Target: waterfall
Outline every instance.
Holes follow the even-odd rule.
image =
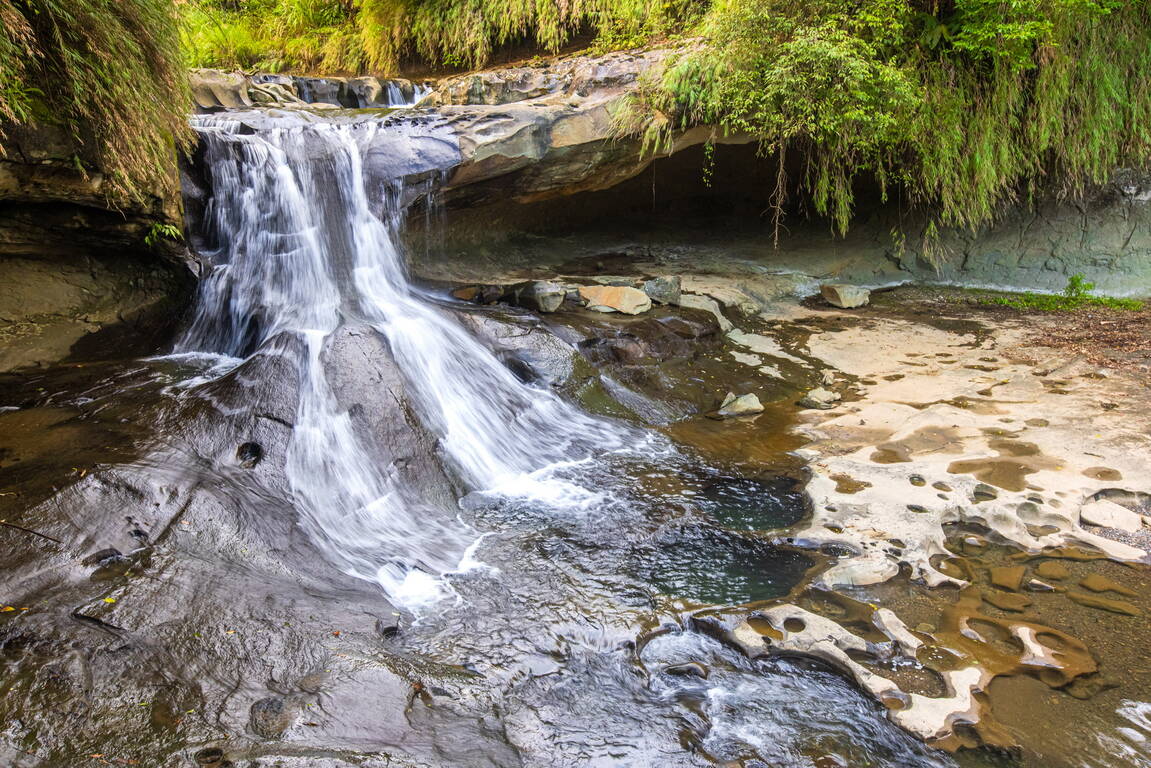
[[[386,339],[426,428],[439,438],[447,460],[468,488],[566,509],[595,504],[599,494],[557,476],[555,469],[628,444],[633,436],[621,426],[585,415],[548,390],[525,385],[443,309],[414,292],[407,279],[398,233],[403,212],[405,163],[396,160],[397,155],[423,156],[413,129],[371,118],[345,122],[286,116],[250,123],[229,115],[196,118],[212,180],[212,195],[203,223],[214,249],[203,254],[212,266],[202,284],[195,316],[176,351],[246,356],[288,338],[300,343],[300,396],[286,466],[301,526],[333,562],[350,575],[378,582],[392,599],[411,606],[438,599],[447,592],[440,575],[456,568],[478,535],[463,524],[436,527],[406,500],[393,475],[372,459],[329,386],[323,356],[326,339],[347,319],[370,325]],[[385,162],[372,161],[382,144],[393,148]]]

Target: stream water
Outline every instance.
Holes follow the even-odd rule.
[[[713,473],[653,434],[623,422],[586,414],[548,388],[525,383],[456,321],[454,311],[408,284],[398,236],[413,165],[372,162],[382,145],[394,155],[426,160],[418,124],[286,118],[261,122],[258,130],[229,116],[197,119],[212,179],[212,198],[201,226],[211,265],[190,327],[176,352],[244,359],[267,349],[298,345],[298,402],[286,457],[294,520],[328,561],[351,578],[366,580],[415,618],[401,635],[405,651],[472,670],[506,715],[517,762],[538,765],[674,765],[736,760],[748,765],[946,765],[949,759],[933,754],[888,724],[881,712],[834,675],[787,662],[753,662],[674,621],[660,621],[655,606],[670,600],[735,604],[785,595],[812,564],[807,556],[773,547],[765,538],[734,533],[709,514],[755,507],[755,494],[740,492],[739,483],[716,486]],[[446,473],[463,502],[455,509],[442,509],[374,454],[333,390],[327,348],[337,329],[353,325],[385,339],[420,426],[436,440]],[[667,474],[688,478],[681,493],[651,498],[639,491],[640,480]],[[702,678],[674,672],[688,663],[712,672]],[[662,629],[637,651],[636,639],[659,625]]]
[[[805,515],[802,492],[778,477],[741,477],[634,423],[587,411],[548,386],[518,376],[459,320],[468,309],[409,283],[399,234],[407,205],[431,191],[457,151],[450,140],[416,118],[235,115],[197,117],[206,190],[191,227],[205,270],[193,316],[168,356],[29,379],[0,418],[40,419],[51,442],[22,463],[29,476],[48,476],[56,455],[100,470],[73,469],[71,485],[22,500],[26,527],[76,538],[90,555],[81,565],[58,555],[51,540],[20,539],[5,592],[20,623],[0,643],[0,763],[19,767],[79,765],[77,756],[151,766],[768,766],[788,768],[954,766],[954,760],[906,735],[844,678],[812,663],[782,658],[750,660],[705,632],[697,612],[779,599],[806,581],[819,557],[779,545],[777,536]]]

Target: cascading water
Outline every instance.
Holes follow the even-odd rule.
[[[621,449],[635,436],[623,428],[583,414],[550,392],[525,385],[445,312],[414,293],[407,280],[397,236],[403,198],[403,164],[386,164],[383,176],[366,169],[382,143],[408,140],[404,129],[373,120],[338,123],[286,117],[253,131],[248,123],[229,117],[209,117],[196,120],[213,178],[213,195],[206,224],[217,249],[206,254],[213,266],[203,285],[196,316],[176,351],[242,356],[295,342],[302,346],[298,411],[288,454],[288,471],[302,526],[333,561],[351,575],[379,582],[391,598],[412,606],[436,599],[446,592],[439,575],[457,567],[477,535],[464,526],[437,526],[421,515],[388,470],[377,465],[356,436],[348,414],[340,410],[324,369],[325,340],[349,317],[371,326],[385,337],[413,394],[425,426],[438,436],[451,466],[469,488],[566,508],[591,505],[599,495],[556,476],[555,469],[599,451]]]

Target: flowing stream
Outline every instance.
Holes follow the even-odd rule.
[[[365,173],[365,154],[389,128],[382,121],[295,123],[255,133],[241,132],[236,120],[200,118],[197,127],[206,142],[215,191],[209,226],[219,246],[192,325],[176,350],[242,356],[287,334],[304,344],[298,413],[289,453],[288,470],[304,527],[330,558],[351,575],[379,582],[389,596],[412,608],[445,595],[440,573],[458,568],[476,534],[464,528],[429,525],[407,501],[394,476],[375,464],[355,435],[348,415],[339,411],[326,378],[323,359],[325,341],[347,316],[369,325],[385,337],[414,394],[426,426],[439,436],[452,467],[469,488],[561,507],[584,507],[600,495],[553,475],[552,468],[588,458],[594,451],[616,450],[641,439],[634,431],[585,415],[549,391],[524,384],[441,309],[416,294],[408,283],[396,236],[403,198],[400,179],[369,179]]]
[[[398,236],[405,206],[417,193],[427,193],[452,152],[430,151],[418,124],[369,119],[260,118],[254,122],[228,116],[196,118],[213,189],[202,227],[209,267],[193,322],[175,351],[237,358],[297,348],[298,406],[287,454],[287,470],[298,523],[328,560],[350,576],[378,584],[390,600],[421,617],[404,635],[408,650],[461,664],[495,681],[519,736],[511,738],[531,765],[695,765],[700,758],[671,746],[675,740],[694,740],[703,754],[743,760],[754,754],[774,765],[816,765],[819,754],[882,760],[885,766],[947,764],[902,734],[838,677],[782,663],[750,662],[705,636],[676,629],[645,646],[642,662],[660,668],[706,663],[717,672],[711,681],[663,675],[647,685],[637,682],[624,653],[650,604],[636,595],[636,578],[662,589],[735,602],[784,593],[811,563],[804,555],[783,552],[700,525],[686,510],[712,493],[716,513],[741,493],[739,483],[716,487],[692,503],[692,491],[653,502],[637,490],[637,477],[686,477],[696,470],[663,439],[618,421],[587,414],[546,387],[525,384],[457,321],[452,310],[409,284]],[[327,351],[334,333],[346,323],[370,328],[385,339],[425,429],[435,437],[465,503],[453,516],[439,515],[390,467],[378,463],[330,384]],[[820,719],[819,733],[805,731],[805,718]],[[680,514],[688,522],[667,527]]]

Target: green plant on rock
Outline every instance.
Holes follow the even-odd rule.
[[[1001,305],[1023,310],[1054,311],[1069,311],[1090,306],[1133,311],[1142,309],[1143,303],[1138,300],[1096,296],[1092,294],[1096,285],[1087,281],[1084,274],[1079,273],[1070,277],[1062,293],[1058,294],[1040,294],[1029,292],[1017,295],[992,297],[984,300],[985,303]]]
[[[145,235],[144,240],[145,244],[150,247],[154,247],[165,240],[174,241],[183,241],[183,232],[180,227],[171,223],[153,222],[150,226],[148,231]]]
[[[138,200],[174,185],[174,150],[189,141],[187,83],[181,57],[176,14],[171,0],[0,0],[0,122],[21,123],[34,119],[54,121],[68,131],[84,161],[100,168],[106,178],[106,191],[112,201]]]
[[[1072,195],[1107,179],[1117,167],[1138,167],[1151,160],[1151,83],[1145,75],[1151,65],[1151,7],[1143,0],[957,0],[945,4],[900,0],[717,0],[699,29],[703,43],[676,57],[660,76],[649,81],[618,118],[620,133],[642,133],[647,147],[659,147],[676,132],[703,123],[757,139],[763,153],[780,157],[780,174],[770,183],[778,219],[786,195],[798,190],[843,233],[852,219],[860,180],[877,184],[883,199],[896,184],[903,200],[927,212],[926,233],[949,227],[976,229],[992,222],[1007,205],[1049,194]],[[800,168],[796,178],[786,176],[784,166]]]

